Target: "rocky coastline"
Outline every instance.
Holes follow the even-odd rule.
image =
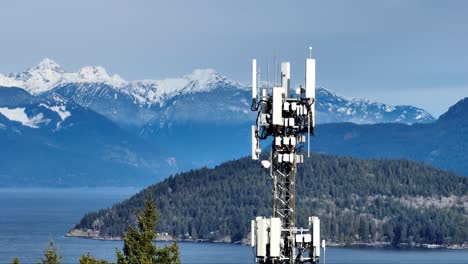
[[[429,244],[411,243],[413,244],[403,243],[395,246],[388,242],[355,242],[351,243],[333,242],[327,242],[327,247],[354,247],[352,248],[361,247],[384,248],[415,248],[438,249],[468,250],[468,243],[448,245]],[[234,241],[229,237],[224,237],[220,239],[213,240],[207,239],[195,239],[189,236],[183,236],[175,237],[165,233],[158,233],[153,241],[162,242],[178,241],[189,242],[221,243],[231,243],[245,245],[250,245],[250,239],[246,238],[240,241]],[[75,237],[80,238],[101,240],[110,241],[116,241],[123,240],[123,237],[100,236],[98,231],[90,229],[85,230],[77,229],[73,229],[64,235],[67,237]]]

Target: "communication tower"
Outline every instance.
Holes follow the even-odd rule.
[[[297,165],[304,162],[304,157],[301,151],[306,143],[308,147],[307,153],[310,157],[310,135],[314,132],[315,122],[315,60],[311,55],[312,48],[309,48],[310,55],[305,61],[305,86],[298,86],[293,93],[290,86],[290,77],[291,71],[289,62],[281,62],[280,83],[276,83],[276,77],[273,86],[259,87],[259,72],[256,59],[252,59],[252,100],[251,111],[257,111],[256,125],[252,125],[252,159],[259,160],[261,152],[260,142],[272,137],[270,160],[262,160],[261,165],[269,169],[273,184],[272,192],[273,198],[272,218],[258,217],[251,222],[251,244],[255,249],[256,263],[318,263],[320,255],[320,219],[315,216],[308,217],[308,228],[296,228],[296,189]],[[277,66],[275,65],[275,77]]]

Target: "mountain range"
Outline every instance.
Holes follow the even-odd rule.
[[[85,108],[58,94],[49,94],[41,96],[32,96],[23,90],[16,88],[1,88],[0,93],[0,167],[1,186],[104,186],[129,185],[150,183],[159,180],[163,176],[177,171],[177,166],[171,157],[161,149],[129,133],[101,115],[89,109]]]
[[[244,84],[231,80],[212,69],[196,69],[190,74],[177,78],[170,78],[159,80],[148,80],[126,81],[118,75],[109,75],[105,69],[99,66],[90,66],[84,67],[77,72],[66,72],[61,66],[51,59],[45,59],[36,66],[29,69],[24,72],[5,75],[0,75],[0,86],[22,88],[32,95],[39,95],[53,91],[74,100],[76,103],[100,113],[121,126],[140,127],[151,121],[162,126],[169,126],[175,122],[191,121],[222,122],[238,122],[251,121],[250,104],[250,88]],[[419,108],[408,106],[392,106],[363,99],[349,99],[338,95],[320,86],[317,91],[317,119],[319,123],[341,122],[368,123],[386,123],[390,122],[405,123],[425,123],[435,120],[429,113]],[[187,105],[193,106],[197,112],[188,112]],[[223,113],[223,118],[218,115],[212,115],[213,111]],[[208,93],[211,97],[207,98]]]
[[[198,69],[183,77],[158,80],[127,81],[115,74],[110,76],[104,68],[97,66],[87,66],[76,72],[67,72],[53,60],[44,59],[38,65],[20,73],[0,75],[0,133],[9,135],[0,138],[0,146],[8,146],[8,153],[2,153],[5,159],[0,176],[17,180],[19,173],[25,177],[34,171],[36,175],[51,174],[54,168],[59,172],[48,179],[53,185],[58,174],[66,172],[72,178],[84,171],[92,178],[75,181],[85,185],[102,185],[109,181],[124,184],[131,182],[138,184],[163,178],[174,172],[204,166],[212,166],[221,162],[243,156],[250,151],[250,127],[255,117],[250,110],[250,90],[247,85],[231,80],[212,69]],[[412,106],[393,106],[364,99],[348,99],[322,87],[317,87],[317,120],[320,125],[317,129],[317,140],[322,140],[321,127],[333,126],[343,122],[351,122],[359,127],[387,126],[418,127],[433,124],[435,119],[426,111]],[[20,161],[29,163],[31,168],[42,168],[36,170],[16,167]],[[64,158],[74,165],[50,161],[56,156]],[[335,153],[336,148],[325,149],[323,144],[316,146],[316,150]],[[28,143],[34,151],[28,151],[26,146],[21,147],[24,142]],[[81,125],[86,126],[86,133],[80,133]],[[103,179],[90,176],[107,174]],[[12,158],[18,159],[17,163],[9,163]],[[133,181],[141,176],[144,181]]]
[[[319,125],[316,129],[316,138],[313,143],[314,151],[368,158],[405,158],[420,161],[431,164],[437,167],[447,169],[468,176],[468,96],[454,105],[435,122],[424,124],[415,124],[411,125],[401,124],[387,124],[359,125],[351,123],[340,123]]]

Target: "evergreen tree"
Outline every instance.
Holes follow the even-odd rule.
[[[47,248],[44,252],[44,258],[37,263],[39,264],[60,264],[62,260],[62,256],[60,256],[58,255],[58,251],[52,240],[49,243],[49,248]]]
[[[151,195],[147,195],[143,209],[137,213],[138,230],[131,226],[128,227],[128,231],[124,237],[124,243],[123,252],[117,249],[117,264],[180,264],[178,244],[175,241],[171,246],[158,249],[156,245],[151,242],[155,238],[156,232],[155,228],[159,220],[154,201]]]
[[[180,264],[181,262],[179,256],[180,255],[179,250],[177,243],[178,242],[173,242],[172,245],[159,249],[157,254],[159,259],[157,263],[164,264]]]
[[[87,255],[83,255],[80,260],[79,259],[80,264],[110,264],[110,263],[104,260],[100,260],[93,257],[88,253]]]
[[[20,264],[19,259],[18,258],[14,258],[11,263],[12,264]]]

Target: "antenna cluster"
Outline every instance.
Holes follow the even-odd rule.
[[[268,87],[259,87],[259,73],[256,59],[252,60],[252,101],[251,110],[257,112],[256,124],[252,126],[252,159],[260,160],[262,149],[259,142],[271,138],[271,147],[270,160],[261,161],[262,166],[270,169],[270,175],[273,181],[273,209],[271,218],[259,217],[252,221],[251,239],[252,247],[256,247],[256,263],[318,263],[320,252],[320,219],[314,216],[309,217],[309,227],[305,229],[296,227],[296,187],[297,164],[303,163],[304,159],[302,152],[303,147],[306,142],[309,150],[307,150],[310,157],[310,135],[314,132],[315,122],[315,61],[310,54],[313,48],[309,47],[309,58],[305,60],[305,84],[292,91],[290,86],[291,72],[290,62],[281,62],[280,84],[277,80],[277,66],[275,54],[275,81],[272,88]],[[267,73],[269,80],[269,65]]]

